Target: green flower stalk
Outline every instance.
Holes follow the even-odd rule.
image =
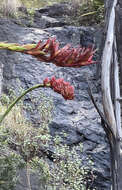
[[[18,101],[28,93],[38,88],[46,87],[50,87],[52,89],[56,92],[60,94],[64,97],[65,100],[72,100],[74,97],[74,87],[69,84],[71,83],[66,82],[62,79],[57,79],[54,77],[53,77],[49,80],[48,78],[44,79],[44,80],[42,84],[38,84],[34,86],[29,88],[23,92],[20,96],[16,98],[12,104],[10,104],[10,105],[3,115],[0,118],[0,125],[4,119],[9,113],[13,107],[17,104]]]
[[[0,42],[0,49],[4,49],[8,50],[22,53],[26,53],[26,52],[31,50],[35,48],[36,48],[37,45],[35,44],[19,45],[21,44],[12,43]],[[42,52],[42,55],[46,53],[40,51],[40,55]]]
[[[0,117],[0,125],[4,119],[15,105],[15,103],[16,105],[18,101],[24,96],[28,93],[31,92],[31,91],[41,87],[45,87],[45,86],[44,84],[39,84],[34,86],[30,88],[29,88],[23,92],[20,96],[16,98],[12,104],[10,104],[10,105],[3,115]],[[47,85],[46,87],[50,87],[50,85]]]

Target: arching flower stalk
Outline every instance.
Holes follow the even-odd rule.
[[[51,62],[57,66],[64,67],[79,67],[89,65],[95,63],[92,59],[95,52],[94,48],[92,47],[86,47],[88,48],[80,47],[74,48],[70,45],[68,44],[62,48],[59,48],[59,42],[57,42],[55,38],[50,38],[45,42],[40,41],[36,44],[29,44],[25,45],[15,44],[3,42],[0,43],[0,49],[7,49],[13,51],[19,52],[31,55],[35,57],[40,61],[49,62]]]
[[[65,100],[72,100],[74,97],[74,87],[69,84],[71,83],[66,82],[62,79],[57,79],[54,77],[53,77],[49,80],[48,78],[44,79],[44,80],[42,84],[38,84],[30,88],[29,88],[23,92],[20,96],[16,98],[12,104],[10,104],[10,105],[2,116],[0,116],[0,125],[4,119],[8,114],[11,110],[18,102],[20,100],[28,93],[38,88],[42,88],[45,87],[53,89],[54,91],[60,94],[64,97]]]

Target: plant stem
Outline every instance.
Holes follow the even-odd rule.
[[[20,99],[28,93],[31,92],[31,91],[41,87],[50,87],[50,84],[45,85],[43,84],[38,84],[34,86],[30,88],[29,88],[23,92],[20,96],[15,99],[11,105],[10,103],[10,105],[3,115],[0,117],[0,125],[4,119],[15,105]]]
[[[23,45],[12,43],[0,42],[0,49],[4,49],[16,52],[22,52],[20,53],[30,54],[28,52],[34,49],[35,47],[36,49],[37,44],[29,44]],[[39,55],[43,55],[47,54],[43,51],[40,50],[37,52],[41,54]]]
[[[29,162],[27,162],[26,169],[27,181],[29,190],[31,190],[30,175],[30,166]]]
[[[21,45],[13,43],[0,42],[0,49],[7,49],[13,51],[23,52],[24,51],[29,50],[36,47],[36,44],[33,44]]]

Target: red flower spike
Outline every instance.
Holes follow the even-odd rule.
[[[70,85],[70,83],[63,81],[65,80],[61,78],[59,79],[54,78],[56,77],[52,77],[50,81],[47,77],[43,82],[43,83],[46,87],[47,84],[50,84],[50,87],[56,92],[60,94],[64,97],[65,100],[72,100],[74,97],[74,87]]]
[[[55,64],[56,66],[67,67],[79,67],[95,63],[92,59],[95,52],[93,49],[93,47],[83,48],[85,47],[80,47],[74,48],[72,47],[68,44],[62,48],[59,49],[59,44],[56,40],[55,38],[50,38],[44,43],[43,44],[40,40],[38,43],[36,47],[28,50],[26,51],[24,51],[24,53],[29,54],[37,58],[38,60],[47,62],[51,62]]]

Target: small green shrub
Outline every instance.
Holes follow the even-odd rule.
[[[52,162],[49,162],[48,158],[46,157],[41,158],[37,157],[33,158],[30,163],[33,172],[39,173],[38,174],[38,178],[40,182],[40,188],[39,190],[45,189],[54,190],[54,189],[59,190],[81,190],[79,189],[85,190],[89,190],[92,185],[94,177],[95,177],[92,172],[93,163],[88,157],[88,164],[84,166],[83,167],[82,159],[79,154],[79,151],[81,154],[83,146],[81,142],[79,145],[72,147],[65,145],[61,143],[63,141],[61,137],[58,135],[54,138],[52,138],[51,144],[53,151],[49,152]],[[66,135],[64,132],[64,137],[66,137]]]

